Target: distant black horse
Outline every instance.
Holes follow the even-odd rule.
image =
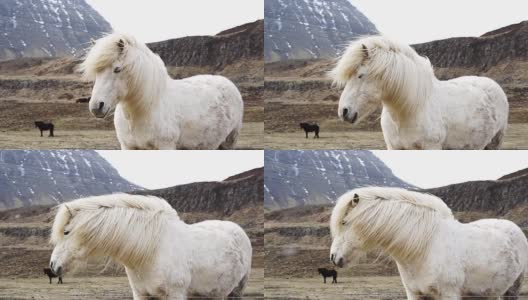
[[[41,138],[43,135],[43,131],[45,131],[49,130],[50,132],[49,137],[54,137],[54,125],[50,122],[51,123],[47,123],[40,121],[36,121],[35,124],[35,126],[39,128],[41,134]]]
[[[329,270],[325,268],[319,268],[318,270],[319,274],[321,274],[322,275],[324,279],[324,283],[326,283],[326,277],[333,277],[332,285],[334,283],[338,284],[337,283],[337,271],[333,270]]]
[[[76,101],[76,103],[88,103],[90,101],[91,97],[84,97],[82,98],[78,98]]]
[[[319,138],[319,132],[320,128],[318,124],[316,123],[308,123],[304,122],[299,124],[301,129],[302,128],[305,132],[306,134],[306,138],[308,138],[308,133],[311,132],[315,132],[314,138]]]
[[[54,278],[58,277],[59,279],[57,283],[58,284],[63,284],[62,277],[57,275],[49,268],[44,268],[44,273],[49,277],[50,283],[51,285],[52,281],[52,278]]]

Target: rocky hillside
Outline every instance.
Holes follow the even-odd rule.
[[[489,32],[479,37],[459,37],[413,45],[417,52],[428,57],[436,68],[448,68],[459,67],[468,68],[476,68],[482,71],[486,71],[500,63],[528,60],[528,20],[520,23],[512,25]]]
[[[310,59],[324,57],[334,57],[341,51],[343,46],[353,38],[359,36],[379,33],[374,24],[347,0],[293,0],[289,1],[279,0],[265,0],[265,62],[293,59]]]
[[[350,151],[329,150],[325,151],[265,151],[265,163],[264,204],[266,208],[275,209],[306,205],[334,203],[340,195],[348,190],[358,187],[371,185],[401,187],[412,187],[411,185],[396,177],[392,172],[382,161],[369,151]]]
[[[528,226],[528,170],[526,169],[504,176],[497,180],[465,182],[427,190],[426,191],[440,197],[455,211],[490,212],[498,216],[507,214],[515,210],[519,210],[521,219],[518,220],[521,226]]]
[[[0,35],[0,60],[5,60],[23,57],[79,56],[83,54],[84,50],[89,44],[91,39],[97,39],[107,32],[111,32],[112,28],[108,22],[84,0],[41,0],[37,1],[27,0],[3,0],[0,4],[0,25],[3,34]]]
[[[79,151],[59,150],[57,151],[0,151],[0,210],[39,205],[51,205],[82,197],[141,189],[142,188],[129,182],[121,177],[115,168],[95,151]]]
[[[264,20],[259,20],[252,23],[246,24],[221,32],[215,36],[194,36],[175,39],[149,44],[150,49],[159,54],[165,63],[170,66],[213,66],[220,68],[244,59],[262,59],[264,42],[263,39],[263,32]]]
[[[234,212],[246,207],[253,207],[260,206],[262,202],[264,168],[258,168],[219,182],[203,182],[193,183],[155,190],[146,190],[135,193],[153,195],[166,199],[178,212],[194,212],[207,213],[220,212],[224,215],[230,215]]]

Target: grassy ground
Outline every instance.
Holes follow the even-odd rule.
[[[62,285],[57,284],[57,278],[53,279],[53,284],[49,284],[48,278],[44,275],[39,278],[26,278],[20,279],[0,278],[0,299],[131,299],[132,294],[126,277],[64,277]],[[263,269],[253,269],[248,286],[245,293],[245,299],[263,299],[264,275]]]
[[[405,292],[399,276],[372,276],[370,277],[338,277],[338,284],[331,284],[331,278],[327,278],[327,284],[323,283],[322,277],[304,278],[265,278],[265,299],[308,299],[331,300],[337,299],[360,300],[375,300],[383,299],[385,300],[406,299]],[[524,283],[520,299],[528,299],[528,278]]]
[[[44,137],[40,137],[40,133],[36,129],[32,131],[4,131],[0,132],[0,149],[87,149],[108,150],[119,149],[119,144],[114,130],[55,130],[55,137],[51,138],[47,137],[48,132],[44,132]],[[262,136],[264,127],[263,122],[251,122],[244,123],[240,138],[237,144],[237,149],[263,149],[263,141]]]
[[[299,132],[266,132],[264,145],[266,149],[286,150],[293,149],[387,149],[381,131],[349,130],[351,131],[329,131],[331,132],[321,131],[319,139],[313,139],[313,133],[310,133],[308,139],[305,138],[305,133],[299,128]],[[528,123],[516,123],[509,124],[503,144],[502,149],[528,149]]]

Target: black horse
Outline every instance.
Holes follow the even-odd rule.
[[[324,268],[318,268],[318,272],[323,276],[324,282],[326,285],[326,278],[329,277],[333,277],[332,285],[334,283],[338,284],[337,283],[337,271],[335,270],[331,270]]]
[[[308,123],[304,122],[299,124],[301,129],[302,128],[305,132],[306,134],[306,138],[308,138],[308,133],[311,132],[315,132],[314,138],[319,138],[319,132],[320,128],[318,124],[316,123]]]
[[[63,284],[62,277],[57,275],[49,268],[44,268],[44,273],[49,277],[50,283],[51,285],[52,281],[52,278],[54,278],[58,277],[59,279],[57,283],[58,284]]]
[[[36,121],[35,123],[35,127],[38,127],[40,131],[41,135],[42,138],[43,134],[43,131],[45,131],[49,130],[50,132],[49,137],[54,137],[54,125],[50,122],[51,123],[47,123],[40,121]]]

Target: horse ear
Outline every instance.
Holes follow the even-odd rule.
[[[124,42],[121,38],[117,44],[118,48],[119,48],[120,52],[123,52],[125,45],[125,43]]]
[[[354,206],[358,204],[359,202],[359,196],[356,194],[354,194],[352,201],[350,203],[351,206]]]
[[[369,54],[368,49],[365,44],[362,44],[362,49],[364,56],[365,59],[368,59],[369,58]]]
[[[71,209],[65,204],[63,205],[65,206],[67,210],[70,215],[70,217],[73,217],[73,213]]]

